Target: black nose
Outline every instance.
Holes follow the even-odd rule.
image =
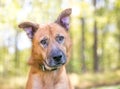
[[[55,50],[51,50],[49,57],[50,61],[49,59],[49,66],[54,67],[60,66],[66,63],[66,59],[65,55],[62,50],[58,49],[53,49]]]
[[[62,58],[62,54],[57,55],[53,56],[54,61],[59,62],[60,62]]]

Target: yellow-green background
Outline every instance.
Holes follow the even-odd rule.
[[[29,58],[30,54],[30,50],[31,44],[24,31],[18,28],[18,24],[23,21],[31,21],[36,22],[42,24],[53,22],[57,17],[61,11],[67,8],[72,8],[72,11],[70,27],[70,34],[72,39],[73,45],[72,53],[71,56],[71,60],[67,67],[67,71],[71,80],[73,85],[78,89],[88,88],[89,89],[120,89],[120,0],[96,0],[96,8],[93,4],[93,0],[0,0],[0,89],[24,89],[29,69],[29,67],[27,64],[27,59]],[[93,48],[94,44],[94,24],[96,20],[97,26],[97,48],[98,46],[97,52],[99,61],[98,62],[98,68],[97,72],[93,69],[94,63],[94,52]],[[84,43],[85,49],[84,48],[85,63],[85,67],[86,65],[85,72],[82,68],[83,64],[82,57],[82,34],[82,18],[84,18]],[[108,86],[110,87],[105,87]]]

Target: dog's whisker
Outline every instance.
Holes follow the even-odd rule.
[[[42,71],[45,71],[45,66],[43,65],[41,65]]]

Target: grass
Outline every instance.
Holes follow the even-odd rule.
[[[97,74],[91,73],[81,74],[79,75],[74,73],[69,75],[69,77],[72,83],[76,89],[120,89],[120,70],[112,72],[98,73]],[[0,76],[0,89],[25,89],[26,82],[27,78],[26,76],[22,76],[4,77]]]
[[[93,89],[120,89],[120,85],[116,85],[114,86],[107,86],[96,88],[90,88]]]
[[[71,81],[74,86],[78,89],[89,89],[93,87],[109,86],[112,85],[119,85],[120,83],[120,70],[112,72],[99,73],[95,74],[93,73],[88,73],[80,75],[72,74],[71,73],[70,78],[72,81]],[[112,88],[115,89],[120,89],[120,88]],[[94,89],[96,89],[95,87]]]
[[[26,79],[25,77],[19,77],[21,76],[17,77],[3,77],[5,78],[1,77],[0,78],[0,89],[25,89]]]

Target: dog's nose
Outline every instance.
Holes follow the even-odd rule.
[[[62,54],[57,55],[53,56],[54,61],[58,62],[59,63],[60,62],[62,58]]]
[[[58,49],[55,50],[55,49],[51,51],[50,54],[50,59],[49,57],[50,61],[49,59],[49,65],[53,67],[61,66],[62,65],[66,63],[66,58],[64,53],[62,53],[64,52]]]

